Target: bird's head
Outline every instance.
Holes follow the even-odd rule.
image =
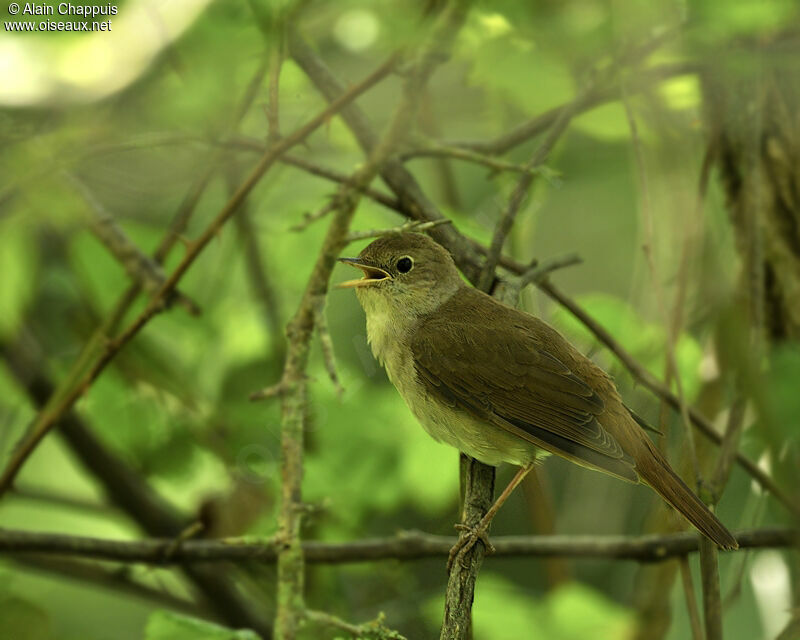
[[[393,315],[419,316],[431,312],[452,296],[462,284],[459,274],[452,258],[446,250],[426,236],[418,233],[395,233],[380,237],[363,249],[357,258],[339,258],[340,262],[359,268],[364,272],[363,278],[340,283],[340,287],[355,288],[358,299],[367,313],[376,310],[391,311]]]

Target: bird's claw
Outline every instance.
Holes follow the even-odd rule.
[[[459,539],[451,549],[448,558],[447,569],[448,573],[457,559],[463,565],[464,557],[479,540],[484,546],[486,555],[490,555],[494,553],[495,549],[488,537],[488,529],[486,525],[481,523],[471,526],[459,523],[454,525],[456,529],[462,532]]]

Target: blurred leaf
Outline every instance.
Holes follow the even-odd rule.
[[[628,640],[634,629],[634,615],[587,585],[576,582],[568,583],[538,599],[517,585],[495,573],[483,572],[478,580],[475,592],[475,607],[473,611],[473,624],[476,636],[496,640],[584,640],[588,638],[596,638],[606,640]],[[442,598],[437,596],[425,607],[428,615],[433,621],[441,618]]]
[[[660,325],[646,321],[630,304],[619,298],[604,293],[577,296],[578,303],[629,352],[659,379],[663,379],[666,359],[666,333]],[[697,341],[687,333],[682,333],[675,344],[675,358],[686,400],[691,402],[698,392],[701,384],[700,369],[702,350]],[[554,325],[565,333],[567,337],[576,342],[596,346],[601,344],[586,327],[563,307],[553,309],[552,318]],[[673,391],[677,392],[677,387],[673,382]]]
[[[698,28],[694,31],[704,39],[715,40],[767,30],[781,28],[791,20],[796,12],[797,4],[791,0],[773,0],[766,2],[759,0],[703,0],[694,2],[692,7],[693,21]]]
[[[778,429],[783,439],[797,439],[800,435],[800,427],[798,423],[800,415],[800,392],[798,392],[798,382],[800,378],[800,345],[792,342],[776,347],[770,356],[770,364],[767,381],[765,387],[772,425],[774,429]]]
[[[590,110],[580,115],[574,119],[574,127],[597,139],[607,141],[626,140],[630,138],[630,129],[624,107],[620,102],[613,102]]]
[[[541,112],[571,98],[573,93],[573,85],[570,71],[563,63],[550,53],[539,50],[532,41],[516,32],[506,18],[500,14],[474,12],[462,34],[462,40],[468,51],[468,58],[472,63],[469,79],[470,84],[498,92],[500,96],[515,103],[521,111],[530,114]],[[497,73],[501,67],[503,72]]]
[[[9,640],[50,640],[55,638],[52,632],[48,614],[36,605],[26,600],[12,596],[0,600],[0,635]]]
[[[145,632],[144,640],[261,640],[257,634],[249,630],[233,630],[199,619],[166,611],[160,610],[152,614],[149,618]]]

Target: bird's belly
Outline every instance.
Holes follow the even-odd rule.
[[[488,465],[496,466],[503,462],[520,466],[531,464],[543,453],[537,447],[490,423],[480,420],[465,412],[454,409],[434,399],[429,399],[416,406],[406,399],[412,411],[427,432],[436,440],[450,445],[462,452]]]
[[[534,445],[492,424],[479,419],[466,411],[449,406],[427,392],[425,388],[418,380],[410,358],[390,358],[385,359],[387,374],[404,399],[407,405],[426,431],[436,440],[452,446],[464,453],[488,465],[496,466],[503,462],[523,466],[533,463],[546,453]]]

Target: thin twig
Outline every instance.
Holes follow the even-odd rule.
[[[693,640],[704,640],[704,636],[697,604],[697,599],[688,559],[686,556],[681,556],[678,560],[689,621]]]
[[[363,639],[384,640],[406,640],[406,638],[399,633],[386,627],[384,623],[386,618],[382,613],[376,620],[361,624],[353,624],[323,611],[309,610],[305,610],[305,617],[306,620],[315,624],[328,627],[349,633],[355,638]]]
[[[527,270],[521,275],[515,278],[511,278],[506,285],[506,291],[503,295],[508,298],[509,304],[517,305],[521,293],[524,288],[531,284],[538,284],[545,280],[552,273],[557,270],[583,263],[582,258],[578,255],[573,253],[546,261],[541,263],[537,260],[532,261]]]
[[[433,141],[424,146],[409,150],[399,154],[399,159],[404,162],[420,157],[451,158],[485,166],[496,172],[509,172],[535,174],[543,175],[547,179],[552,179],[557,175],[553,170],[544,165],[535,166],[521,165],[501,160],[463,148]]]
[[[341,398],[344,392],[337,371],[333,343],[329,331],[324,309],[325,305],[325,297],[321,296],[313,303],[314,315],[314,325],[319,337],[323,358],[324,366],[333,385],[337,396]]]
[[[285,24],[281,9],[283,5],[273,4],[273,23],[275,27],[269,51],[269,73],[267,110],[268,132],[267,140],[272,143],[280,137],[279,114],[279,83],[284,54],[285,30]]]
[[[245,201],[234,219],[244,251],[244,259],[247,276],[253,296],[260,306],[263,316],[264,324],[269,333],[274,358],[281,362],[285,355],[284,324],[282,318],[280,300],[275,290],[266,257],[267,252],[262,250],[260,240],[252,220],[252,212],[248,201]],[[241,179],[234,169],[227,172],[227,179],[229,191],[232,196]]]
[[[164,308],[165,299],[173,292],[177,284],[198,256],[235,212],[264,174],[285,151],[299,143],[356,97],[373,86],[391,72],[395,64],[394,59],[390,59],[359,84],[352,88],[311,120],[288,136],[276,142],[264,155],[248,177],[197,240],[190,244],[184,257],[169,277],[155,293],[145,308],[129,327],[116,338],[108,342],[104,351],[91,368],[67,395],[52,408],[39,414],[25,441],[14,453],[8,465],[0,478],[0,497],[8,489],[25,461],[48,432],[89,388],[111,360],[148,322]]]
[[[651,279],[659,312],[665,323],[669,327],[669,316],[665,301],[665,296],[653,254],[654,248],[653,217],[648,178],[643,152],[643,147],[639,136],[637,123],[628,99],[624,82],[621,86],[621,98],[631,135],[631,141],[641,187],[641,211],[644,224],[645,239],[642,245]],[[703,486],[703,480],[695,444],[694,433],[688,413],[682,381],[676,358],[672,332],[667,331],[666,354],[676,387],[679,401],[679,410],[685,430],[687,447],[694,474],[695,485],[699,488]]]
[[[350,233],[347,238],[348,243],[365,239],[374,238],[389,234],[395,233],[416,232],[420,233],[434,228],[444,224],[452,224],[451,220],[443,217],[442,219],[430,222],[413,221],[409,221],[395,227],[384,229],[377,229],[355,232]]]
[[[281,441],[282,463],[281,504],[279,515],[279,537],[282,543],[278,559],[277,607],[275,640],[294,640],[305,609],[303,598],[305,563],[301,543],[302,501],[303,441],[307,412],[307,384],[306,373],[310,341],[318,315],[314,312],[324,300],[336,257],[345,246],[350,224],[360,197],[360,191],[370,183],[410,129],[415,119],[422,90],[436,67],[445,57],[450,45],[465,19],[469,3],[465,0],[452,0],[445,8],[420,48],[417,57],[404,82],[402,94],[385,134],[370,151],[368,160],[353,177],[352,184],[343,184],[335,199],[336,209],[298,309],[287,328],[289,345],[281,383],[286,386],[282,398],[282,420]]]
[[[342,184],[352,180],[352,176],[340,172],[292,154],[286,154],[280,158],[280,162],[302,169],[308,173],[335,183]],[[263,153],[266,148],[265,144],[259,140],[242,136],[237,136],[218,143],[226,147],[257,153]],[[362,193],[379,204],[398,212],[403,213],[404,209],[397,199],[370,186],[358,187]],[[290,228],[290,230],[297,231],[303,230],[307,225],[305,221]],[[305,214],[307,218],[315,214]],[[324,213],[318,217],[324,217]]]
[[[576,112],[583,96],[587,90],[579,93],[570,106],[562,110],[542,143],[525,166],[525,171],[518,181],[509,200],[505,211],[495,228],[487,257],[477,285],[479,289],[488,292],[494,279],[495,270],[498,264],[505,240],[511,229],[524,200],[527,196],[536,174],[530,172],[530,170],[540,167],[546,160],[558,140],[566,130],[572,118]]]

